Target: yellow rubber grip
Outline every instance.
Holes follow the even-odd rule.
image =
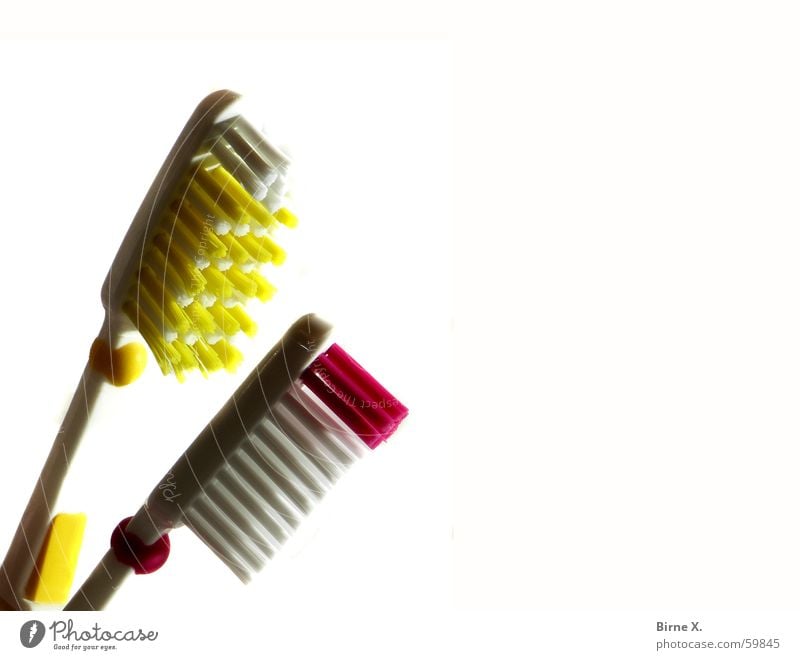
[[[34,602],[44,604],[62,604],[67,602],[73,582],[87,519],[85,514],[61,514],[55,515],[43,545],[34,571],[27,586],[26,598]]]

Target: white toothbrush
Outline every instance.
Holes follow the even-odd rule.
[[[166,533],[185,524],[245,583],[278,550],[313,507],[353,463],[390,436],[407,414],[407,409],[336,344],[324,349],[332,328],[317,316],[307,315],[296,322],[177,461],[134,516],[119,525],[112,539],[112,546],[65,609],[70,610],[102,610],[129,574],[151,572],[162,565],[170,551]]]

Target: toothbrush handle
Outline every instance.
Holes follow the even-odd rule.
[[[41,472],[0,569],[0,600],[4,600],[18,610],[29,610],[30,606],[25,599],[25,589],[32,573],[52,517],[56,512],[57,499],[81,440],[93,408],[106,381],[105,377],[87,364],[55,440]]]
[[[92,611],[103,610],[130,573],[150,573],[159,569],[166,561],[169,555],[170,543],[169,538],[165,531],[156,529],[148,519],[146,510],[143,506],[136,515],[121,521],[116,527],[111,537],[111,547],[89,576],[63,609],[73,611]]]
[[[127,577],[134,572],[132,568],[122,563],[117,559],[113,550],[109,549],[105,555],[65,607],[63,611],[97,611],[105,608]]]

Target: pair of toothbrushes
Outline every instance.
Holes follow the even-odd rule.
[[[150,352],[163,372],[183,380],[187,372],[198,370],[205,374],[222,369],[234,371],[243,357],[230,339],[239,332],[252,336],[257,328],[243,306],[254,297],[266,302],[275,289],[258,271],[265,264],[280,265],[286,256],[273,237],[280,226],[294,227],[297,218],[282,205],[290,160],[263,137],[238,111],[238,94],[221,90],[202,100],[167,157],[128,230],[103,285],[101,295],[106,317],[91,350],[88,362],[0,570],[0,599],[19,609],[28,609],[40,569],[35,563],[48,553],[47,543],[60,544],[51,522],[60,492],[91,415],[102,393],[114,386],[130,385],[141,375]]]
[[[173,373],[182,381],[186,371],[235,370],[242,356],[228,339],[240,331],[252,336],[257,328],[242,306],[253,297],[267,301],[275,289],[258,271],[263,264],[281,264],[285,255],[272,236],[278,225],[295,226],[295,216],[282,206],[289,163],[285,155],[270,145],[236,110],[237,95],[225,91],[212,94],[200,104],[170,153],[130,227],[101,291],[107,317],[90,353],[89,362],[0,571],[0,597],[20,609],[30,608],[29,575],[42,581],[45,573],[66,572],[76,559],[40,565],[49,528],[50,543],[64,549],[58,534],[81,529],[82,521],[73,517],[51,521],[61,487],[97,400],[107,385],[127,386],[139,377],[148,356],[141,337],[165,374]],[[166,559],[169,549],[168,532],[185,524],[244,581],[273,555],[326,491],[351,464],[392,434],[408,411],[335,344],[324,349],[331,327],[312,314],[299,320],[266,357],[166,475],[141,509],[114,530],[111,549],[68,604],[67,609],[100,609],[130,573],[155,571]],[[61,590],[68,590],[71,580],[61,580]]]

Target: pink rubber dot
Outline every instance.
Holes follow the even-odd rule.
[[[164,534],[153,545],[145,545],[143,541],[133,534],[125,531],[132,517],[128,517],[119,523],[114,530],[111,539],[111,547],[117,559],[122,563],[132,568],[136,574],[147,574],[155,572],[165,564],[170,554],[170,541],[168,535]]]

